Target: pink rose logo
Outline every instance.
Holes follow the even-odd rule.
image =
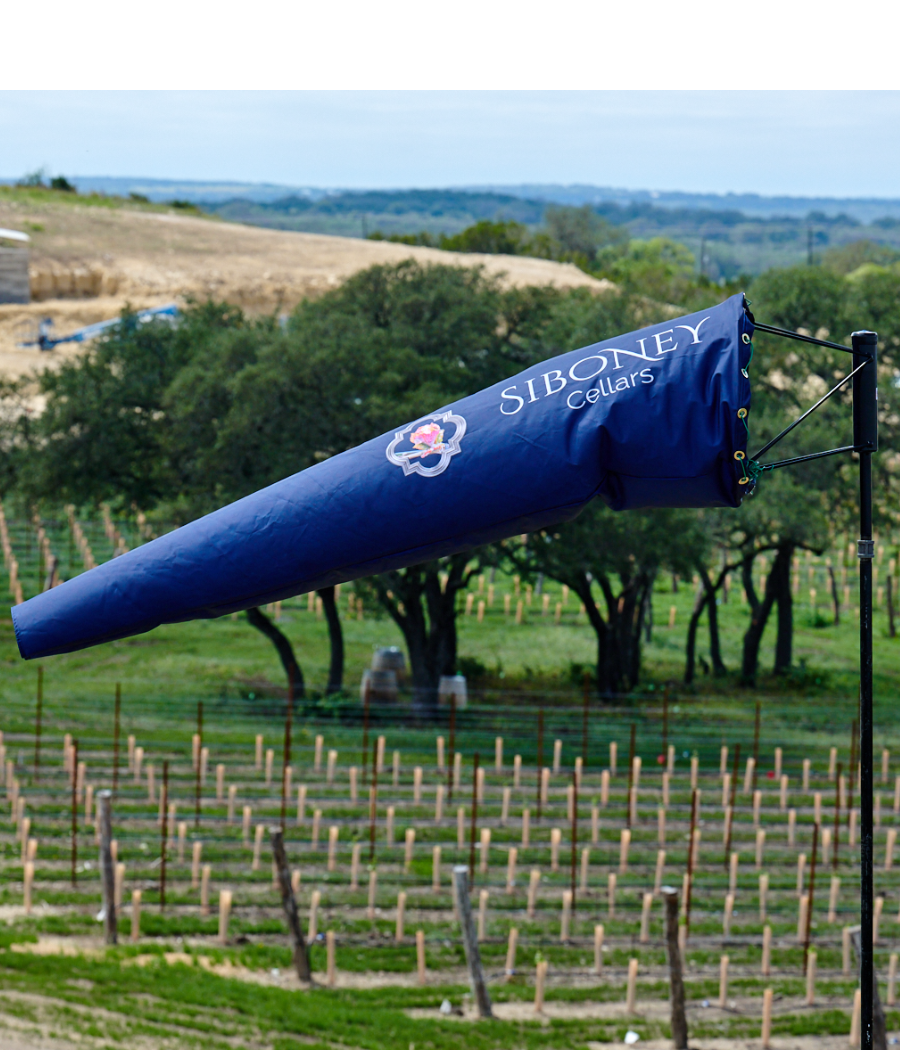
[[[421,458],[437,453],[441,453],[444,449],[444,430],[435,423],[429,423],[419,427],[410,436],[410,441],[415,449],[421,453]]]
[[[403,429],[395,432],[385,451],[388,461],[402,469],[405,476],[415,474],[427,478],[437,477],[446,470],[452,457],[460,453],[462,439],[467,431],[466,419],[452,410],[418,419]]]

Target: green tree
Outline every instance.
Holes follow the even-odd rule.
[[[694,283],[695,259],[691,252],[683,245],[668,238],[658,237],[647,241],[634,240],[629,243],[625,252],[603,268],[604,274],[619,284],[629,293],[646,296],[660,303],[681,303],[691,290]]]
[[[508,541],[500,547],[511,565],[533,578],[539,572],[568,586],[581,600],[597,641],[597,687],[599,695],[607,699],[634,689],[640,681],[642,636],[654,582],[661,568],[687,574],[708,542],[695,512],[670,509],[614,512],[597,498],[574,519],[528,536],[526,542]]]
[[[529,254],[530,237],[528,228],[522,224],[512,221],[498,221],[482,220],[454,235],[441,237],[439,245],[442,249],[450,251],[493,254],[506,254],[510,255]]]
[[[599,215],[586,203],[579,208],[549,205],[545,213],[545,224],[546,232],[555,248],[552,257],[572,259],[591,269],[596,263],[600,250],[612,250],[612,255],[617,255],[628,242],[628,233],[623,227],[615,226]]]

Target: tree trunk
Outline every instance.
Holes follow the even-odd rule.
[[[437,694],[440,676],[456,674],[457,652],[456,593],[465,588],[475,569],[467,569],[472,555],[465,553],[440,561],[434,561],[384,574],[375,578],[374,583],[379,599],[401,630],[407,645],[416,711],[423,717],[434,717],[437,713]],[[447,579],[442,586],[442,576]]]
[[[777,615],[777,629],[775,655],[773,670],[776,675],[789,673],[792,662],[793,615],[793,605],[790,584],[790,567],[795,547],[792,543],[779,546],[771,575],[777,575],[776,585]]]
[[[746,686],[755,684],[759,658],[759,651],[764,630],[776,596],[775,588],[776,574],[774,570],[767,576],[765,593],[761,602],[757,599],[752,579],[752,569],[756,551],[752,552],[744,557],[742,564],[742,577],[748,600],[751,606],[751,622],[744,636],[743,645],[741,679]]]
[[[726,566],[720,573],[715,585],[712,585],[706,570],[701,568],[700,575],[707,592],[707,604],[709,643],[713,675],[719,677],[726,675],[727,671],[721,655],[721,650],[716,593],[721,587],[723,594],[727,594],[726,578],[731,566]]]
[[[640,677],[643,618],[647,592],[652,585],[653,577],[643,572],[635,577],[622,580],[622,590],[619,595],[614,594],[610,580],[605,576],[597,577],[596,581],[603,594],[607,612],[606,621],[595,604],[591,590],[591,582],[586,575],[570,582],[570,586],[579,596],[584,603],[589,622],[596,634],[598,650],[597,671],[597,688],[600,699],[610,700],[617,694],[627,692],[637,685]]]
[[[329,632],[330,650],[330,661],[328,681],[326,689],[327,694],[341,693],[343,686],[344,648],[341,623],[335,598],[335,586],[320,589],[317,593],[321,598]]]
[[[702,613],[709,601],[710,595],[701,582],[697,592],[693,609],[688,626],[686,646],[686,659],[684,677],[684,684],[691,685],[695,676],[695,666],[696,636],[699,623]]]
[[[836,580],[833,567],[829,565],[828,570],[830,578],[832,596],[834,611],[834,626],[839,626],[840,622],[840,604]],[[890,577],[888,577],[888,590],[890,594]]]
[[[250,624],[266,636],[274,645],[281,661],[288,681],[288,687],[293,681],[295,698],[303,698],[305,694],[304,680],[301,669],[296,659],[293,648],[289,640],[283,633],[257,606],[246,611],[247,618]]]

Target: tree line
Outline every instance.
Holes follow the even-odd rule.
[[[548,288],[506,288],[479,270],[411,262],[368,268],[319,299],[302,302],[289,318],[247,316],[234,306],[210,301],[190,304],[177,324],[136,324],[131,313],[84,354],[36,377],[43,410],[34,414],[34,380],[6,382],[2,389],[3,491],[31,503],[110,504],[181,524],[547,358],[672,316],[670,308],[626,281],[606,293]],[[685,655],[685,679],[693,678],[698,633],[705,618],[713,674],[723,674],[716,610],[729,573],[740,577],[750,605],[739,677],[752,684],[760,671],[763,632],[773,614],[777,624],[772,670],[785,674],[792,666],[793,615],[789,568],[797,550],[822,551],[843,532],[855,533],[855,469],[848,457],[832,457],[766,475],[739,511],[648,510],[617,514],[597,500],[573,520],[528,536],[378,576],[356,584],[381,604],[407,641],[413,688],[429,704],[441,675],[457,672],[456,599],[475,571],[500,565],[535,581],[540,574],[568,585],[584,604],[597,643],[596,686],[605,698],[637,688],[654,584],[663,571],[700,579]],[[767,272],[746,289],[757,319],[846,343],[853,328],[874,327],[881,335],[879,406],[884,454],[878,457],[877,516],[885,526],[896,514],[897,356],[900,343],[900,274],[889,264],[865,261],[845,273],[837,264]],[[837,351],[758,335],[752,365],[751,447],[759,446],[825,392],[848,362]],[[849,389],[778,446],[788,456],[849,442]],[[251,610],[249,621],[272,640],[299,693],[303,690],[301,661],[264,610]],[[333,588],[321,593],[331,636],[330,690],[342,686],[343,647]],[[684,295],[693,309],[719,301],[724,291],[694,282]],[[754,585],[759,557],[772,561],[761,594]]]

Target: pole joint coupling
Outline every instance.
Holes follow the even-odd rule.
[[[874,540],[872,539],[860,539],[858,542],[858,558],[861,560],[865,559],[870,560],[874,558],[875,549]]]

